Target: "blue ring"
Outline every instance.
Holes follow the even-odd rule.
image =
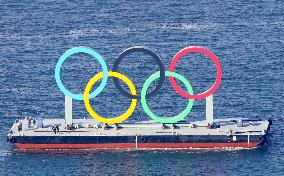
[[[97,59],[97,61],[101,64],[103,71],[103,76],[102,81],[98,88],[92,93],[89,95],[89,99],[93,98],[103,91],[107,83],[108,75],[108,71],[106,63],[102,56],[93,50],[89,48],[83,47],[75,47],[66,51],[59,59],[56,65],[55,72],[55,77],[57,85],[62,92],[67,96],[72,97],[70,98],[78,100],[82,100],[84,99],[82,94],[80,95],[75,94],[66,89],[62,83],[60,76],[60,70],[63,63],[68,57],[74,54],[79,53],[83,53],[92,55],[93,57]]]

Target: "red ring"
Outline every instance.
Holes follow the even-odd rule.
[[[222,75],[222,70],[221,65],[218,59],[213,52],[210,51],[202,47],[196,46],[192,47],[188,47],[181,50],[176,54],[172,60],[171,65],[170,63],[169,70],[170,72],[174,72],[174,70],[178,61],[184,56],[187,54],[192,53],[200,53],[207,56],[208,57],[212,60],[215,65],[217,72],[217,76],[215,81],[212,87],[206,91],[205,92],[194,95],[188,93],[182,90],[178,85],[174,77],[169,77],[170,81],[171,84],[175,91],[182,96],[188,99],[193,99],[197,100],[205,98],[213,94],[219,87],[221,83]]]

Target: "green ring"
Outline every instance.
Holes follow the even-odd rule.
[[[142,89],[141,94],[141,103],[144,110],[146,114],[154,120],[158,122],[165,123],[175,123],[185,118],[190,112],[193,106],[194,99],[188,99],[188,104],[185,109],[184,111],[177,115],[172,117],[160,117],[154,114],[150,109],[147,104],[146,96],[148,87],[149,87],[152,82],[160,77],[160,72],[158,71],[150,76],[145,82]],[[165,74],[165,76],[171,76],[179,80],[185,85],[187,89],[190,94],[193,94],[192,86],[190,84],[188,80],[181,75],[177,73],[173,72],[166,71]]]

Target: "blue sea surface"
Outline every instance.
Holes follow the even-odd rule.
[[[278,0],[256,1],[209,1],[205,0],[195,1],[144,1],[137,2],[118,0],[104,2],[47,0],[43,1],[12,1],[0,1],[0,134],[0,175],[226,175],[283,175],[284,171],[284,36],[284,1]],[[56,62],[65,51],[76,46],[85,46],[94,49],[105,58],[109,70],[112,70],[114,61],[122,51],[137,44],[151,48],[161,56],[166,67],[168,67],[174,55],[180,50],[189,46],[203,46],[214,52],[222,64],[223,74],[222,84],[214,95],[214,116],[219,118],[242,117],[255,119],[262,118],[271,118],[273,122],[267,144],[257,149],[249,150],[206,150],[186,151],[182,150],[136,151],[88,151],[61,150],[34,152],[20,152],[7,142],[5,136],[14,120],[25,117],[64,118],[64,95],[57,87],[54,75]],[[217,74],[213,63],[207,58],[199,54],[190,54],[182,58],[175,71],[185,76],[191,83],[196,94],[211,88]],[[61,74],[64,85],[73,92],[81,94],[89,79],[102,69],[96,60],[85,54],[76,54],[64,62]],[[139,94],[146,79],[159,69],[154,60],[140,54],[132,54],[124,59],[118,69],[133,81]],[[172,116],[182,112],[188,101],[175,93],[167,78],[158,94],[147,99],[152,111],[161,116]],[[110,78],[107,85],[99,96],[92,100],[92,106],[102,116],[116,116],[127,110],[131,99],[123,96],[115,87]],[[205,119],[205,100],[194,101],[194,106],[187,118],[198,119]],[[82,101],[74,101],[74,118],[91,118],[86,111]],[[142,120],[148,118],[139,102],[135,113],[129,120]]]

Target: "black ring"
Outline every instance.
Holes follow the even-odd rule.
[[[154,58],[158,65],[159,65],[160,71],[160,77],[158,83],[158,84],[154,89],[147,93],[146,97],[148,97],[156,94],[157,92],[162,86],[164,82],[165,78],[165,68],[160,56],[154,52],[147,48],[142,46],[136,46],[127,49],[123,51],[117,59],[116,59],[112,69],[114,72],[118,72],[118,66],[124,57],[130,54],[138,52],[141,52]],[[119,82],[119,79],[113,77],[114,84],[117,89],[124,95],[130,98],[135,99],[140,99],[140,95],[133,95],[129,93],[125,90],[122,87]]]

